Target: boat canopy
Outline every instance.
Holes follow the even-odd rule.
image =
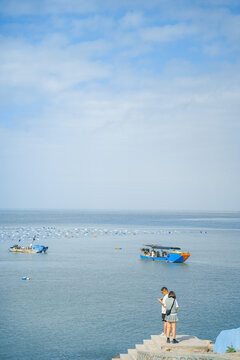
[[[157,249],[173,250],[181,250],[181,248],[177,247],[168,247],[155,244],[145,244],[147,245],[143,245],[145,246]]]

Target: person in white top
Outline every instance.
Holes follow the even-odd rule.
[[[163,295],[163,298],[157,300],[161,303],[162,307],[162,315],[163,327],[164,335],[167,336],[167,323],[165,317],[166,319],[166,300],[168,297],[168,290],[165,286],[161,288],[161,291]],[[178,309],[178,305],[176,300],[176,306]]]
[[[162,287],[161,289],[162,295],[163,293],[163,298],[157,300],[161,303],[162,307],[162,313],[163,329],[164,335],[167,335],[167,324],[165,320],[166,314],[166,310],[165,303],[166,299],[168,296],[168,289],[166,287]]]

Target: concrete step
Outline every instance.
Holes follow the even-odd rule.
[[[164,338],[166,343],[166,338],[164,336],[158,335],[153,335],[152,334],[151,339],[156,347],[160,350],[162,349],[163,339],[164,341]]]
[[[152,340],[144,340],[144,344],[149,351],[154,352],[160,352],[160,350],[155,344]]]
[[[131,356],[128,354],[120,354],[120,360],[132,360]]]
[[[137,350],[135,349],[130,349],[129,348],[128,353],[130,356],[132,360],[137,360]]]
[[[166,337],[158,335],[152,335],[151,338],[155,345],[163,352],[170,351],[173,353],[179,353],[183,354],[190,353],[207,353],[209,350],[209,344],[205,341],[201,340],[194,336],[186,335],[177,335],[176,338],[179,342],[178,344],[173,344],[172,341],[170,343],[166,343]]]
[[[139,350],[144,351],[148,351],[147,347],[145,345],[141,344],[136,344],[135,347],[136,345],[136,350],[139,351]]]

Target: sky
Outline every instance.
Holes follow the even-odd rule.
[[[72,209],[240,211],[240,0],[50,0],[0,0],[0,208],[29,209]]]

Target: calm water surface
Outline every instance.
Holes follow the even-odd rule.
[[[240,311],[239,303],[240,293],[239,283],[240,225],[240,213],[142,213],[59,211],[0,211],[0,359],[33,359],[37,360],[50,359],[87,359],[106,360],[126,351],[154,334],[162,333],[161,308],[157,300],[163,285],[175,290],[180,308],[178,328],[178,333],[193,334],[202,338],[214,340],[222,329],[239,327]],[[158,243],[168,246],[179,246],[192,253],[186,264],[170,264],[144,261],[139,259],[139,247],[148,242]],[[21,245],[27,245],[35,233],[39,238],[41,243],[49,246],[48,254],[16,254],[8,252],[8,247],[21,239]],[[21,281],[24,275],[32,277],[30,281]],[[123,250],[115,250],[119,246]]]

